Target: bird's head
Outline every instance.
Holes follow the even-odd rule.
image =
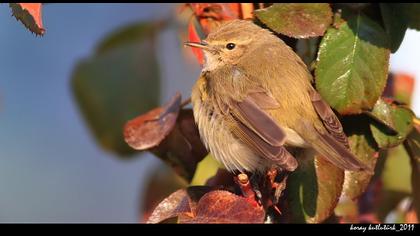
[[[186,42],[185,45],[202,49],[204,53],[205,60],[203,70],[211,71],[223,65],[236,64],[247,52],[252,51],[253,48],[258,46],[260,43],[259,38],[265,34],[271,34],[270,32],[261,28],[250,21],[244,20],[232,20],[221,25],[209,34],[206,39],[200,42]]]

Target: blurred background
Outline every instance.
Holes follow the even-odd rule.
[[[115,154],[100,147],[82,116],[73,92],[71,79],[81,60],[91,57],[100,41],[110,33],[121,27],[131,23],[161,19],[175,13],[175,4],[46,4],[43,9],[43,18],[46,35],[38,38],[32,34],[11,16],[11,9],[5,4],[0,4],[0,222],[138,222],[143,219],[139,212],[144,196],[145,181],[157,165],[163,165],[161,161],[148,153],[136,154],[135,158],[120,159]],[[178,30],[172,28],[168,28],[158,34],[154,45],[156,49],[159,66],[160,82],[155,86],[160,86],[157,105],[167,101],[179,90],[185,98],[189,96],[190,89],[199,74],[200,68],[196,62],[187,60],[183,54]],[[412,105],[416,115],[420,116],[420,68],[417,64],[420,60],[420,33],[413,30],[407,30],[404,40],[396,53],[391,55],[390,68],[392,72],[409,74],[416,79]]]

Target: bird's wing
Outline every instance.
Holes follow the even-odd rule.
[[[350,149],[347,137],[343,132],[343,128],[340,122],[330,107],[322,98],[318,92],[314,90],[312,90],[311,92],[310,90],[310,95],[312,103],[318,115],[321,119],[324,125],[328,131],[335,139],[341,143],[348,149]]]
[[[230,122],[233,133],[253,150],[261,156],[274,161],[282,166],[288,166],[293,171],[297,166],[297,162],[289,152],[283,146],[286,140],[286,132],[265,110],[270,109],[274,109],[279,106],[276,100],[266,93],[260,91],[249,93],[247,97],[241,101],[233,101],[229,104],[231,117]],[[340,122],[331,109],[319,96],[315,91],[311,96],[314,107],[327,129],[320,128],[311,123],[303,117],[300,121],[300,125],[303,131],[301,135],[321,156],[340,168],[353,171],[364,170],[373,171],[350,152],[347,138],[344,133]]]
[[[305,131],[303,135],[305,140],[324,158],[336,166],[342,169],[352,171],[367,171],[373,174],[373,170],[363,163],[356,157],[351,152],[348,148],[347,148],[332,135],[324,129],[315,126],[306,120],[302,119],[300,124]]]
[[[291,154],[287,151],[283,145],[286,140],[286,133],[276,122],[270,115],[265,112],[263,108],[268,109],[274,109],[278,104],[276,100],[263,92],[250,92],[246,98],[241,101],[231,101],[229,104],[230,109],[229,124],[234,134],[257,154],[274,162],[280,166],[292,172],[297,166],[297,162]]]
[[[310,143],[313,148],[323,157],[338,167],[346,170],[355,171],[363,170],[365,171],[372,172],[372,170],[358,159],[351,151],[349,145],[347,137],[344,133],[340,122],[330,107],[315,90],[310,91],[310,95],[312,103],[325,128],[325,129],[316,126],[303,118],[300,120],[303,132],[302,135],[306,141]]]

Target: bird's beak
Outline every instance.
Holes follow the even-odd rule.
[[[184,45],[187,46],[198,48],[209,51],[211,50],[211,48],[207,43],[203,42],[185,42]]]

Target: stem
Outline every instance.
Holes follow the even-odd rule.
[[[189,104],[190,102],[191,104],[191,97],[188,98],[181,102],[180,108],[181,107],[182,108]]]
[[[255,194],[250,183],[248,176],[245,174],[242,173],[235,177],[235,181],[239,186],[241,190],[244,197],[255,201]]]

